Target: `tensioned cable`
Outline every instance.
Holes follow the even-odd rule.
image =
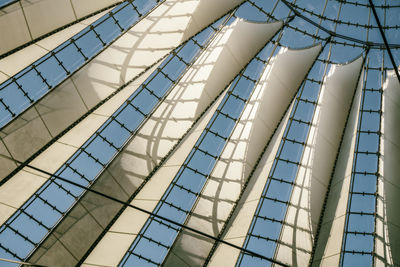
[[[386,48],[390,58],[392,64],[398,80],[400,84],[400,75],[396,64],[390,48],[384,32],[378,16],[374,5],[372,0],[369,0],[370,5],[371,5],[374,16],[377,23]]]
[[[203,236],[214,240],[237,249],[243,252],[256,257],[261,258],[270,262],[286,267],[290,267],[290,266],[268,257],[262,255],[247,249],[241,247],[203,232],[186,225],[176,222],[163,216],[161,216],[145,209],[139,207],[118,199],[101,192],[79,184],[57,175],[51,173],[36,167],[27,164],[25,166],[59,180],[65,182],[103,197],[119,203],[127,206],[154,217],[183,228],[190,231]],[[0,157],[7,158],[5,159],[11,160],[18,164],[23,164],[23,162],[4,155],[0,155]]]

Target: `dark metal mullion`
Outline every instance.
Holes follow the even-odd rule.
[[[358,254],[367,255],[371,255],[373,257],[376,255],[374,254],[376,253],[372,252],[359,251],[351,250],[353,251],[345,250],[342,252],[345,254]]]
[[[161,246],[167,249],[169,249],[169,246],[164,244],[161,242],[151,238],[152,237],[149,237],[144,234],[140,234],[142,238],[148,240],[150,242],[157,244],[159,246]]]
[[[117,147],[114,143],[107,139],[108,138],[104,136],[97,132],[94,133],[99,137],[111,147],[117,151],[115,152],[120,152],[121,150],[121,149]]]
[[[302,166],[301,161],[298,162],[287,159],[282,158],[279,154],[279,158],[277,155],[274,160],[279,161],[285,162],[285,163],[294,165],[298,166]],[[281,140],[283,141],[281,152],[283,149],[283,147],[286,142],[286,140]]]
[[[365,151],[356,151],[355,154],[359,154],[372,155],[379,156],[380,154],[380,152],[379,151],[375,152]]]
[[[13,217],[12,217],[4,223],[5,225],[10,224],[11,224],[21,215],[17,213],[19,212],[22,213],[26,215],[33,220],[48,230],[50,229],[45,225],[43,224],[30,214],[25,211],[28,207],[38,199],[38,195],[44,192],[54,181],[54,179],[50,178],[50,179],[46,181],[46,182],[42,187],[44,188],[38,189],[42,191],[33,194],[32,199],[28,199],[20,208],[16,209],[18,210],[14,213],[18,215],[16,215]],[[7,221],[11,220],[10,221],[10,222]]]
[[[20,257],[15,253],[8,248],[4,246],[0,243],[0,248],[4,250],[5,252],[9,254],[15,258],[17,258],[17,259],[22,261],[24,259]]]
[[[263,239],[264,240],[273,242],[277,244],[280,241],[278,237],[277,239],[271,238],[257,234],[254,234],[252,233],[247,235],[250,237],[251,239],[251,237],[259,239]]]
[[[61,215],[62,215],[65,213],[63,212],[56,207],[56,206],[52,204],[47,200],[40,195],[38,193],[37,198],[37,199],[41,200],[44,204],[48,206],[53,210],[54,210],[60,214]]]
[[[96,25],[96,27],[92,25],[89,26],[90,30],[92,30],[94,34],[95,34],[97,39],[99,39],[99,40],[102,44],[104,48],[106,46],[106,44],[102,39],[100,35],[96,30],[95,28],[99,25],[102,23],[100,23]],[[104,19],[103,23],[105,21]]]
[[[248,0],[247,2],[251,5],[255,7],[257,9],[267,17],[267,22],[270,22],[270,19],[276,20],[276,18],[272,15],[270,14],[273,14],[275,10],[278,5],[280,0],[276,0],[276,1],[270,13],[266,12],[263,8],[257,5],[254,1]]]
[[[282,137],[282,141],[283,139],[290,143],[295,144],[304,145],[302,146],[307,146],[306,142],[301,142],[294,139]]]
[[[181,165],[185,168],[186,168],[192,171],[197,174],[200,174],[202,176],[207,177],[207,174],[201,172],[197,169],[195,169],[191,167],[187,164],[185,164]],[[175,183],[177,182],[172,182]],[[182,170],[184,170],[183,168]],[[181,176],[181,173],[180,174]]]
[[[376,193],[372,193],[362,192],[350,192],[350,194],[358,195],[367,196],[376,196]]]
[[[297,119],[293,117],[288,118],[290,119],[288,120],[293,121],[300,123],[301,124],[305,124],[310,126],[312,122],[305,121],[301,119]]]
[[[127,131],[130,135],[134,134],[135,131],[133,129],[133,131],[128,128],[127,127],[124,123],[120,122],[117,117],[113,116],[111,116],[111,120],[115,122],[123,129]],[[121,148],[118,149],[121,150]],[[128,106],[127,104],[126,106]]]
[[[79,198],[70,192],[72,191],[65,189],[67,188],[63,188],[65,187],[59,183],[54,179],[52,179],[52,182],[58,187],[63,190],[66,194],[67,195],[71,196],[72,198],[76,199]]]
[[[380,113],[383,111],[379,110],[365,109],[360,109],[360,112],[371,113]]]
[[[49,51],[50,55],[46,60],[50,58],[50,57],[54,57],[54,58],[57,62],[60,67],[64,70],[67,76],[71,74],[70,73],[66,68],[63,63],[57,56],[57,54],[61,50],[57,51],[57,53],[53,50],[50,53]],[[67,46],[69,46],[69,44],[67,44],[63,49]],[[41,61],[40,65],[42,63]]]
[[[198,194],[200,193],[197,193],[188,188],[187,188],[182,185],[178,184],[175,182],[171,182],[171,184],[177,187],[181,190],[185,191],[190,194],[192,194],[196,196],[200,195]]]
[[[378,129],[378,131],[364,130],[360,130],[357,132],[361,133],[372,134],[377,134],[379,136],[382,134],[380,133]]]
[[[0,98],[0,103],[4,106],[5,110],[9,112],[13,118],[14,117],[17,115],[10,109],[10,106],[6,104],[3,100],[3,98]]]
[[[11,225],[7,224],[5,224],[8,228],[9,229],[17,235],[21,237],[26,241],[27,241],[31,244],[36,247],[37,245],[38,244],[33,241],[27,236],[26,236],[16,229],[14,229]]]
[[[270,179],[280,183],[283,183],[288,184],[294,186],[299,186],[294,182],[286,181],[286,180],[278,178],[276,178],[272,176],[271,175]]]
[[[264,199],[266,199],[270,200],[274,202],[278,202],[282,204],[285,204],[287,206],[289,205],[289,201],[285,200],[282,200],[275,197],[275,198],[270,197],[266,196],[262,196],[259,198],[263,201],[263,205],[264,205]],[[253,216],[256,217],[260,217],[259,213],[260,214],[259,210],[258,209],[257,213],[258,214]],[[251,232],[249,230],[249,233],[251,233],[254,231],[254,229],[251,229]],[[256,221],[254,221],[254,224],[256,224]],[[261,208],[262,206],[260,206],[260,210]]]
[[[16,78],[14,77],[11,78],[13,82],[17,85],[18,90],[20,90],[23,94],[30,102],[31,103],[32,103],[35,101],[29,96],[28,92],[26,92],[18,82]]]
[[[280,245],[284,245],[289,246],[289,244],[279,239],[275,239],[259,235],[251,234],[250,236],[254,238],[261,239],[268,241],[271,241],[275,243]],[[305,253],[306,253],[310,252],[305,249],[298,247],[295,248]],[[251,254],[244,252],[242,253],[244,254],[251,255]]]
[[[196,145],[193,147],[198,151],[199,151],[208,156],[214,158],[212,159],[217,160],[218,156],[216,156],[212,154],[205,150],[204,150],[198,146]]]
[[[217,114],[218,112],[218,116],[220,114],[226,118],[227,118],[235,122],[235,121],[238,119],[231,116],[230,115],[223,112],[222,110],[224,108],[221,108],[221,109],[216,111]],[[211,125],[210,128],[212,127]],[[227,99],[229,99],[228,97]]]
[[[71,169],[73,173],[78,174],[78,175],[81,179],[86,181],[87,183],[91,184],[92,181],[89,179],[84,175],[77,170],[79,169],[74,168],[71,166],[72,162],[70,163],[65,163],[66,168],[61,172],[59,173],[63,173],[67,168]],[[41,191],[40,193],[42,193]]]
[[[140,18],[142,15],[139,11],[135,5],[134,5],[132,0],[128,0],[128,2],[139,16]],[[157,0],[157,2],[160,2],[160,0]]]
[[[170,202],[165,199],[160,201],[162,202],[162,205],[166,205],[177,210],[178,211],[183,213],[186,214],[187,217],[191,212],[190,210],[186,210],[182,208],[181,207],[174,204],[175,203]],[[145,232],[142,233],[145,234]]]
[[[118,20],[114,17],[114,12],[113,14],[112,9],[109,13],[108,11],[109,16],[113,19],[114,23],[118,26],[121,32],[125,31],[124,30],[121,25],[120,25]]]
[[[363,215],[374,216],[375,216],[375,212],[371,213],[371,212],[355,211],[351,211],[347,213],[350,214]],[[346,232],[348,232],[347,230]]]
[[[145,257],[140,254],[136,253],[132,251],[133,252],[129,252],[130,254],[131,255],[132,255],[139,258],[139,259],[143,259],[145,260],[149,263],[151,263],[157,266],[160,264],[150,259]]]
[[[51,89],[52,87],[47,81],[46,77],[45,79],[41,72],[37,69],[35,64],[32,64],[32,68],[41,79],[44,84],[47,84],[45,85],[49,88],[47,89]]]
[[[81,55],[84,59],[85,62],[86,60],[87,62],[88,58],[83,52],[81,47],[80,47],[76,44],[76,40],[72,37],[70,40],[70,44],[72,44]],[[57,50],[57,53],[61,51],[60,49],[58,52]],[[70,74],[69,70],[67,74]],[[103,46],[104,48],[104,44],[103,42]],[[88,32],[90,32],[89,30]],[[91,29],[92,31],[92,28]],[[78,41],[78,38],[77,39]]]
[[[99,158],[97,158],[91,153],[85,150],[89,147],[85,147],[87,148],[81,148],[81,152],[82,150],[87,156],[93,160],[98,164],[102,166],[102,170],[103,169],[106,167],[107,163],[105,163],[101,162]],[[96,138],[93,138],[93,140],[96,140]]]
[[[29,207],[25,207],[17,210],[22,214],[23,214],[28,217],[28,218],[36,223],[40,226],[44,228],[48,231],[49,231],[49,227],[48,227],[41,221],[40,221],[31,214],[26,211],[26,209]],[[14,220],[12,222],[3,224],[7,227],[9,227]]]
[[[273,222],[280,223],[282,225],[286,225],[291,227],[295,227],[297,226],[284,220],[279,220],[271,217],[263,216],[257,216],[257,218],[263,219],[265,222],[265,220]],[[309,229],[307,229],[300,227],[298,227],[296,228],[305,232],[310,232]]]
[[[355,174],[366,175],[364,176],[369,175],[377,176],[376,175],[376,173],[367,172],[365,171],[363,172],[357,171],[352,172]]]
[[[133,102],[131,101],[130,101],[126,104],[129,106],[130,106],[139,113],[145,118],[149,117],[148,116],[148,114],[144,113],[146,112],[141,111],[141,109],[135,105],[131,103]]]
[[[373,231],[372,233],[368,232],[353,231],[349,231],[346,233],[356,235],[364,235],[362,236],[370,235],[375,237],[375,233]]]
[[[208,128],[209,129],[207,129],[209,133],[213,134],[214,136],[218,137],[223,140],[225,141],[229,138],[223,136],[216,132],[215,132],[212,130]]]

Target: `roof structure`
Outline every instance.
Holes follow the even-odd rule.
[[[400,15],[400,2],[393,0],[0,0],[0,266],[300,266],[400,266],[400,217],[397,206],[400,200]]]

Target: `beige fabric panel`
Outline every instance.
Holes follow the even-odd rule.
[[[400,200],[399,162],[400,158],[400,141],[399,137],[400,129],[400,85],[394,71],[388,71],[386,80],[383,86],[382,113],[381,127],[383,135],[381,137],[380,150],[381,154],[379,167],[382,173],[382,177],[378,182],[378,194],[385,199],[378,198],[377,212],[380,217],[376,219],[376,228],[377,236],[375,239],[375,246],[376,252],[382,259],[377,258],[375,263],[379,266],[384,266],[385,262],[396,266],[400,264],[400,217],[398,204]]]
[[[0,54],[5,53],[23,44],[48,33],[67,24],[75,21],[96,11],[121,1],[122,0],[81,0],[77,1],[65,0],[22,0],[3,9],[2,15],[0,15],[0,34],[3,38],[0,47]]]
[[[70,38],[74,35],[78,33],[87,26],[102,16],[109,11],[105,11],[98,14],[80,22],[58,32],[37,42],[10,55],[0,60],[0,72],[5,74],[5,76],[0,76],[0,83],[1,83],[10,77],[16,74],[20,71],[52,50]]]
[[[8,152],[16,159],[24,161],[55,136],[99,102],[108,96],[121,86],[139,74],[152,64],[156,62],[181,43],[184,34],[193,12],[201,1],[183,0],[178,1],[168,0],[161,5],[145,18],[71,77],[56,88],[21,116],[4,128],[1,134]],[[207,25],[217,18],[211,13],[203,19]],[[7,165],[1,165],[1,172],[5,174],[11,172],[13,168]],[[225,9],[228,10],[232,8],[234,3],[226,4]],[[30,146],[20,145],[28,142]],[[226,58],[228,52],[224,50]]]
[[[362,81],[358,83],[363,61],[361,57],[348,65],[333,65],[324,80],[308,137],[295,182],[290,201],[285,218],[287,224],[283,225],[280,238],[282,243],[277,246],[276,259],[289,265],[307,265],[311,256],[313,240],[320,215],[327,188],[335,162],[346,120],[350,110],[353,97],[358,85],[358,92],[361,92]],[[296,255],[295,260],[292,255]]]
[[[357,88],[353,89],[349,86],[347,89],[354,92],[356,90],[352,106],[350,110],[348,122],[344,130],[343,140],[339,152],[332,179],[332,182],[320,230],[318,242],[315,252],[313,266],[330,266],[339,264],[343,235],[348,198],[349,187],[351,178],[356,141],[360,107],[364,74],[365,73],[361,73]],[[358,76],[361,71],[362,63],[362,57],[347,65],[336,66],[336,71],[332,73],[328,73],[326,81],[331,80],[331,87],[336,80],[343,84],[349,82],[356,86],[354,81]],[[309,175],[314,183],[311,183],[311,199],[316,199],[319,197],[318,205],[311,206],[311,213],[315,212],[310,229],[314,235],[315,227],[318,222],[315,218],[320,215],[320,207],[322,207],[322,201],[325,197],[326,187],[331,175],[315,177],[311,172]],[[323,88],[323,97],[328,87],[328,82]],[[354,76],[347,76],[349,71]],[[337,90],[339,86],[329,90]],[[345,77],[351,77],[346,81]],[[339,106],[345,110],[346,107]],[[320,155],[321,159],[325,159]],[[332,136],[334,131],[332,130]]]

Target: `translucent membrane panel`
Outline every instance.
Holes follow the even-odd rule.
[[[135,135],[138,129],[151,115],[158,105],[172,89],[174,85],[201,51],[212,33],[221,22],[217,21],[212,27],[207,28],[173,51],[160,66],[119,108],[85,143],[55,174],[68,179],[84,186],[90,186],[131,137]],[[27,257],[30,253],[56,225],[85,191],[64,182],[59,182],[56,178],[52,177],[5,223],[0,227],[0,257],[10,259],[21,260]]]
[[[74,36],[11,78],[7,80],[0,85],[0,128],[7,124],[22,112],[32,105],[63,81],[72,73],[76,71],[84,64],[90,60],[114,40],[131,27],[145,15],[151,11],[156,5],[163,1],[157,0],[144,1],[140,0],[125,1]]]
[[[323,78],[323,71],[318,75],[314,75],[314,79],[310,79],[310,75],[306,79],[296,97],[292,111],[273,164],[259,202],[251,224],[244,243],[243,248],[256,252],[268,258],[273,258],[275,253],[284,221],[297,173],[314,113],[320,90],[320,82]],[[271,266],[270,262],[245,253],[240,253],[236,266]],[[310,73],[315,73],[320,66],[315,63]]]
[[[180,169],[154,210],[154,213],[165,217],[178,223],[184,223],[198,196],[212,171],[244,108],[255,86],[256,82],[260,77],[267,53],[265,52],[271,47],[266,47],[251,61],[242,74],[239,74],[234,80],[227,93],[216,111],[199,138]],[[119,266],[132,266],[161,265],[174,242],[181,228],[153,217],[150,217],[147,221],[123,258]]]
[[[360,108],[360,114],[354,158],[347,210],[344,237],[342,245],[341,266],[354,266],[355,263],[367,266],[372,266],[374,249],[374,244],[376,213],[377,192],[378,176],[378,164],[379,154],[381,95],[380,85],[376,82],[381,80],[381,71],[367,70],[367,76],[366,87],[363,91],[362,104]],[[372,85],[377,87],[368,87]]]

